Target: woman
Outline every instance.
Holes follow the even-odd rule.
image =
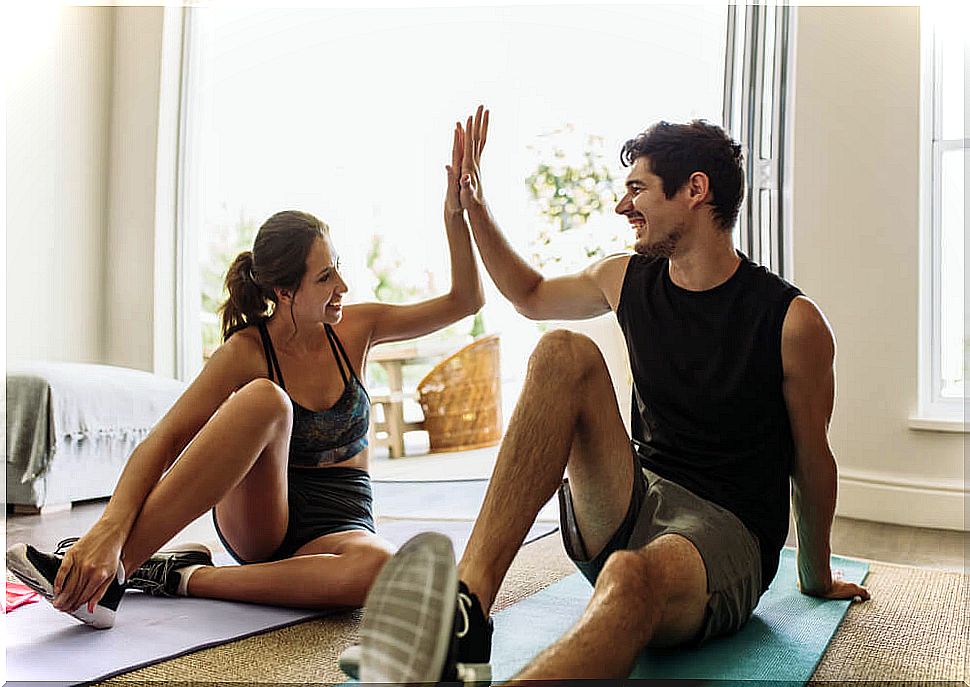
[[[360,607],[376,574],[392,553],[390,545],[375,534],[368,466],[369,399],[360,380],[368,349],[375,344],[423,336],[480,310],[484,297],[458,193],[463,144],[461,127],[456,125],[444,212],[450,251],[452,287],[448,294],[410,305],[371,303],[342,306],[347,287],[326,225],[305,212],[285,211],[270,217],[260,229],[252,249],[237,256],[225,279],[230,296],[222,308],[223,343],[191,385],[133,453],[102,516],[84,536],[47,555],[21,543],[7,550],[7,567],[62,610],[95,627],[109,627],[126,585],[157,595],[187,595],[307,608]],[[242,566],[213,567],[209,550],[197,545],[156,553],[162,545],[211,507],[219,538]]]

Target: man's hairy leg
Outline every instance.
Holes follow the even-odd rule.
[[[534,680],[549,680],[620,679],[628,677],[639,654],[646,646],[676,646],[692,641],[701,629],[709,597],[703,559],[690,541],[676,534],[660,536],[642,549],[617,551],[609,557],[598,579],[591,599],[580,620],[563,636],[537,657],[507,685],[526,684]]]
[[[619,414],[615,394],[603,356],[589,337],[558,329],[543,336],[530,359],[526,380],[498,455],[484,502],[459,567],[459,576],[478,597],[487,615],[509,566],[542,506],[554,495],[568,466],[577,521],[591,555],[601,550],[624,518],[632,491],[633,470],[628,437]]]

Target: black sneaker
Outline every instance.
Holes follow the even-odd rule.
[[[54,598],[53,585],[63,559],[63,554],[77,539],[73,538],[61,542],[54,553],[45,553],[23,543],[17,544],[9,548],[6,553],[6,568],[19,578],[25,584],[49,601]],[[117,609],[123,595],[124,587],[120,581],[123,577],[123,570],[119,561],[119,572],[95,607],[94,613],[88,612],[86,604],[69,614],[86,624],[97,629],[106,629],[113,626]]]
[[[403,684],[447,682],[488,682],[491,676],[487,662],[490,655],[492,624],[485,619],[478,601],[458,579],[451,541],[443,535],[431,532],[420,534],[408,541],[382,569],[368,594],[360,631],[360,647],[350,647],[340,658],[341,669],[365,683],[390,683]]]
[[[178,591],[181,580],[180,570],[188,566],[201,565],[213,566],[211,551],[203,544],[187,543],[159,551],[150,557],[146,562],[130,575],[126,585],[130,589],[135,589],[150,595],[172,597],[178,596]]]
[[[457,640],[455,654],[456,661],[463,664],[486,664],[490,661],[490,657],[494,624],[491,617],[485,617],[479,600],[476,595],[470,592],[467,586],[463,581],[459,581],[457,607],[454,624],[454,633]]]

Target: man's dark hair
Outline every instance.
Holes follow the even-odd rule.
[[[742,148],[719,127],[700,119],[686,124],[676,124],[660,121],[623,145],[620,156],[623,165],[628,166],[641,156],[648,156],[652,173],[661,178],[665,196],[669,199],[681,189],[693,172],[703,172],[708,176],[713,216],[725,231],[730,231],[734,224],[744,195],[744,176],[742,166]]]

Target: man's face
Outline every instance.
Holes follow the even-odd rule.
[[[635,250],[639,254],[651,256],[672,257],[685,230],[687,214],[679,192],[668,200],[664,193],[662,180],[651,172],[649,158],[640,155],[634,162],[625,182],[626,192],[615,208],[615,212],[626,217],[636,233]]]

